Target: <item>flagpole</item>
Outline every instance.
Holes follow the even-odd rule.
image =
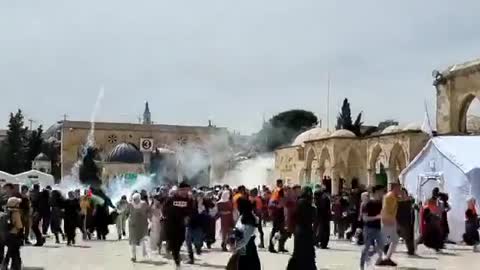
[[[330,125],[330,70],[328,70],[327,77],[327,131],[329,131]]]

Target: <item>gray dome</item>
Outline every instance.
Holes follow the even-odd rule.
[[[51,137],[58,138],[58,135],[61,131],[63,127],[63,122],[61,121],[59,121],[48,128],[42,135],[44,139],[47,139]]]
[[[50,161],[50,159],[43,153],[38,154],[35,158],[34,161]]]
[[[109,154],[104,161],[108,162],[129,163],[135,164],[142,163],[143,163],[143,155],[135,145],[130,143],[122,143],[115,146],[115,147]]]

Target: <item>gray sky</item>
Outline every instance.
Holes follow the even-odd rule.
[[[280,111],[293,108],[312,110],[322,118],[326,118],[326,94],[328,69],[331,74],[331,126],[344,96],[349,98],[354,113],[364,110],[366,122],[374,124],[386,118],[394,118],[402,122],[423,121],[423,101],[427,100],[433,113],[435,101],[431,75],[432,70],[478,57],[480,40],[479,1],[464,1],[460,4],[448,0],[426,1],[333,1],[303,0],[209,1],[125,1],[121,0],[81,1],[0,1],[0,128],[6,125],[9,112],[21,107],[28,116],[48,126],[66,114],[73,120],[89,120],[100,86],[105,87],[105,98],[98,114],[98,121],[134,121],[143,110],[143,101],[150,100],[153,120],[158,123],[206,125],[209,117],[218,125],[248,133],[259,130],[263,113],[268,117]]]

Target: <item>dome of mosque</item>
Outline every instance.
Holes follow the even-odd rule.
[[[63,126],[63,122],[61,121],[59,121],[48,128],[42,135],[44,139],[47,139],[51,137],[58,138]]]
[[[39,154],[35,157],[34,161],[50,161],[50,160],[47,155],[43,154],[45,153],[41,153]]]
[[[329,136],[330,132],[326,129],[324,128],[317,127],[310,129],[298,135],[295,139],[292,144],[292,146],[301,146],[307,141],[315,140],[325,138]]]
[[[104,161],[108,162],[129,163],[135,164],[139,163],[143,163],[143,155],[140,151],[134,144],[128,143],[122,143],[115,146],[115,147],[109,154]]]
[[[393,125],[391,126],[390,126],[384,129],[381,133],[382,134],[386,134],[398,132],[402,131],[402,127],[401,129],[398,125]]]
[[[357,136],[351,131],[344,129],[341,129],[337,130],[330,135],[331,138],[336,137],[353,138]]]
[[[403,129],[403,131],[418,131],[422,129],[421,124],[414,122],[415,123],[410,123],[406,125]]]

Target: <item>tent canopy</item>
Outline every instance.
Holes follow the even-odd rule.
[[[17,180],[19,183],[27,185],[39,184],[42,186],[49,186],[47,185],[53,186],[55,183],[53,175],[49,174],[36,170],[31,170],[21,173],[17,174],[14,176]]]
[[[449,197],[449,203],[452,208],[448,215],[451,231],[450,236],[453,241],[460,241],[465,228],[464,221],[464,216],[466,209],[466,200],[471,196],[475,197],[478,201],[480,198],[480,159],[477,157],[480,152],[480,136],[440,136],[432,138],[422,150],[400,175],[400,180],[411,194],[415,196],[417,200],[423,201],[431,196],[432,188],[439,187],[441,191],[448,193]]]
[[[2,171],[0,171],[0,181],[5,182],[10,182],[14,181],[15,177],[12,175],[6,172]]]

